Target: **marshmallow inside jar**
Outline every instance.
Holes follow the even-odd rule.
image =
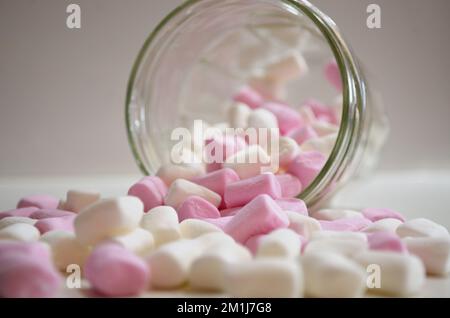
[[[303,199],[309,207],[321,206],[336,189],[358,173],[360,167],[367,168],[372,166],[386,133],[386,120],[378,104],[373,101],[355,57],[350,50],[333,21],[318,9],[306,1],[273,0],[225,1],[202,0],[186,2],[167,16],[146,40],[133,67],[129,81],[126,103],[126,121],[130,145],[138,165],[144,174],[159,176],[169,189],[178,177],[197,184],[214,184],[214,192],[222,197],[221,203],[211,202],[221,211],[229,208],[223,199],[228,183],[254,178],[264,173],[274,174],[279,180],[282,194]]]

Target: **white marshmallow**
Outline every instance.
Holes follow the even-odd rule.
[[[169,206],[158,206],[148,211],[143,217],[141,221],[141,227],[146,230],[152,233],[154,240],[155,246],[159,246],[163,244],[177,240],[181,238],[181,234],[179,225],[177,212],[173,208]]]
[[[265,73],[267,77],[275,80],[278,82],[285,83],[294,80],[303,76],[308,72],[308,66],[305,59],[299,52],[295,50],[291,50],[282,56],[276,58],[276,60],[271,61],[269,65],[266,66]]]
[[[365,291],[366,281],[366,274],[363,268],[355,262],[339,254],[326,251],[328,252],[313,252],[305,254],[300,258],[303,267],[305,280],[305,291],[306,295],[314,297],[361,297]]]
[[[136,228],[135,230],[129,233],[119,236],[114,237],[110,241],[117,243],[124,247],[126,249],[134,253],[139,255],[143,255],[149,252],[153,249],[155,245],[153,235],[148,231],[144,229],[140,228]]]
[[[249,86],[256,90],[256,91],[266,99],[273,100],[285,100],[287,95],[286,84],[277,80],[278,79],[271,78],[262,74],[258,74],[248,79]]]
[[[301,297],[303,294],[303,276],[301,266],[292,260],[273,258],[266,258],[246,262],[242,262],[228,266],[225,275],[225,291],[234,297],[249,298],[288,297]]]
[[[38,240],[40,236],[40,232],[37,228],[30,224],[24,223],[16,223],[5,227],[0,230],[0,240],[14,240],[28,242],[34,241]]]
[[[450,238],[443,236],[441,237],[408,237],[404,239],[406,245],[409,252],[419,257],[422,261],[426,269],[427,273],[434,275],[446,275],[450,270]]]
[[[79,212],[88,206],[100,200],[100,193],[82,191],[74,190],[69,190],[66,195],[66,201],[62,205],[62,209],[65,210],[77,213]]]
[[[292,230],[306,238],[309,238],[313,232],[321,230],[321,226],[319,222],[315,219],[301,214],[296,212],[290,211],[285,211],[287,215],[289,220],[289,224],[288,228]]]
[[[281,166],[286,167],[290,164],[295,157],[299,154],[300,150],[300,149],[296,141],[289,137],[283,136],[282,135],[279,139],[279,152],[278,154],[279,158],[279,162]]]
[[[316,151],[320,152],[327,157],[331,152],[334,147],[337,136],[337,134],[332,134],[316,138],[312,138],[306,141],[302,144],[301,145],[301,149],[306,152],[307,151]]]
[[[266,151],[262,147],[258,145],[251,145],[227,158],[223,166],[235,170],[241,179],[245,179],[259,175],[263,172],[267,172],[272,171],[270,165],[270,158]]]
[[[362,230],[362,232],[367,233],[371,233],[383,231],[387,232],[396,233],[396,230],[403,222],[397,219],[393,218],[386,218],[374,222]]]
[[[313,213],[313,217],[320,220],[324,220],[331,221],[341,219],[359,217],[359,218],[363,218],[363,217],[362,213],[357,211],[345,209],[322,209]]]
[[[366,251],[355,256],[355,260],[361,264],[367,269],[369,265],[377,265],[380,271],[380,283],[379,288],[370,288],[370,291],[376,293],[381,293],[398,296],[405,296],[418,292],[423,285],[425,278],[425,269],[420,259],[415,256],[387,251]]]
[[[181,238],[190,239],[196,238],[205,234],[215,232],[224,232],[220,228],[208,222],[203,221],[199,219],[187,219],[182,221],[179,225],[181,234]]]
[[[228,111],[228,119],[230,123],[230,126],[236,128],[247,128],[249,115],[252,111],[251,110],[248,106],[244,104],[239,102],[234,102],[230,107]]]
[[[76,236],[83,244],[90,245],[96,244],[102,240],[129,233],[138,227],[143,215],[143,204],[140,199],[132,196],[125,196],[121,197],[108,199],[103,199],[89,206],[80,212],[75,219],[74,224]]]
[[[312,122],[312,127],[320,137],[326,136],[331,134],[335,134],[338,133],[339,129],[340,128],[336,125],[323,121],[318,121],[318,120],[313,123]]]
[[[165,200],[165,204],[174,208],[178,208],[183,201],[188,197],[193,195],[201,197],[217,207],[220,205],[222,199],[220,195],[212,191],[207,188],[186,180],[182,179],[176,179],[171,185],[168,190]]]
[[[332,237],[328,238],[325,238],[313,240],[308,243],[305,248],[304,251],[305,254],[313,252],[317,252],[324,251],[340,254],[345,256],[350,257],[362,252],[368,248],[368,243],[363,241],[359,239],[347,239],[341,238]]]
[[[0,220],[0,230],[4,228],[13,224],[22,223],[33,225],[37,222],[37,220],[26,217],[21,217],[11,216],[9,217],[4,217],[4,218]]]
[[[79,265],[82,268],[88,256],[90,251],[89,247],[82,244],[77,239],[74,233],[63,231],[58,230],[56,231],[50,231],[46,233],[41,236],[40,241],[47,243],[50,247],[52,251],[52,255],[55,266],[59,269],[65,271],[68,265],[73,264]]]
[[[162,179],[167,186],[170,186],[176,179],[180,178],[188,180],[191,180],[196,177],[204,174],[205,170],[204,165],[186,165],[164,164],[157,170],[156,176]]]
[[[418,218],[409,220],[400,225],[395,232],[402,238],[407,237],[436,237],[440,236],[449,237],[449,232],[445,227],[425,218]]]
[[[271,112],[265,109],[259,108],[254,110],[250,113],[250,114],[248,118],[248,127],[257,128],[278,128],[278,124],[276,116]]]
[[[260,242],[257,249],[256,257],[273,257],[294,258],[300,255],[301,249],[301,241],[300,237],[297,233],[290,229],[278,229],[261,238]]]
[[[189,280],[191,287],[198,289],[221,291],[223,291],[225,287],[225,272],[227,267],[234,266],[238,263],[251,260],[251,255],[248,249],[238,244],[234,243],[232,244],[224,244],[218,248],[210,249],[203,254],[192,263],[189,276]]]
[[[367,237],[364,233],[358,232],[336,231],[322,230],[324,231],[319,231],[313,232],[310,238],[311,241],[323,239],[343,239],[360,241],[364,244],[368,242]]]

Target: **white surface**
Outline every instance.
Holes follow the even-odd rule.
[[[427,217],[450,228],[450,171],[415,171],[411,172],[381,173],[370,178],[353,182],[339,192],[333,201],[335,206],[352,208],[375,207],[389,207],[399,210],[408,218]],[[47,193],[63,198],[67,189],[89,189],[100,191],[103,196],[125,195],[130,184],[140,177],[139,175],[120,175],[116,176],[86,177],[73,177],[67,178],[63,177],[41,178],[0,178],[0,211],[14,208],[19,198],[25,195],[40,193]],[[434,278],[427,278],[427,283],[418,297],[450,297],[450,278]],[[175,292],[151,292],[144,295],[146,297],[199,296],[182,290]],[[82,296],[78,291],[68,291],[63,295]],[[221,296],[219,295],[205,295],[209,296]]]

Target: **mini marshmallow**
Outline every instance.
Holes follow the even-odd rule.
[[[228,120],[231,126],[231,127],[238,128],[247,128],[248,122],[248,118],[251,112],[251,109],[245,104],[238,102],[234,102],[230,107],[228,111]]]
[[[191,181],[201,186],[205,187],[214,192],[218,194],[222,197],[224,196],[225,189],[228,184],[235,182],[240,180],[238,175],[233,169],[227,168],[222,168],[224,169],[217,170],[199,177],[195,178]]]
[[[314,138],[308,140],[304,142],[301,146],[302,150],[306,152],[311,152],[316,151],[322,153],[325,157],[329,156],[329,155],[334,147],[337,137],[337,133],[333,134],[330,134],[322,137]]]
[[[229,215],[231,216],[224,216],[219,218],[209,219],[202,219],[202,221],[207,222],[216,226],[222,230],[224,231],[225,228],[228,223],[233,219],[234,215]]]
[[[160,206],[152,209],[147,213],[143,217],[141,221],[141,227],[150,232],[151,232],[154,238],[156,247],[166,243],[180,239],[181,236],[177,212],[170,206]]]
[[[221,134],[212,137],[211,139],[206,140],[204,150],[204,157],[207,164],[206,166],[207,172],[212,172],[221,169],[222,165],[226,158],[233,155],[246,147],[246,143],[244,138],[238,135]]]
[[[175,180],[180,178],[189,180],[202,175],[206,172],[204,166],[200,165],[186,165],[188,164],[183,165],[179,164],[180,165],[172,164],[163,164],[158,170],[156,174],[167,186],[170,186]]]
[[[76,217],[76,215],[70,215],[68,216],[48,218],[41,219],[36,222],[34,226],[38,229],[41,234],[43,234],[50,231],[58,230],[62,230],[70,232],[74,232],[74,221]]]
[[[26,217],[16,217],[12,216],[10,217],[6,217],[2,219],[0,219],[0,230],[10,225],[19,223],[23,223],[33,225],[36,223],[36,220]]]
[[[274,78],[269,77],[262,74],[248,78],[248,84],[264,98],[268,100],[282,100],[286,99],[287,92],[285,83],[281,82]]]
[[[37,228],[30,224],[22,223],[17,223],[7,226],[0,230],[0,240],[14,240],[26,242],[30,242],[38,240],[40,236],[40,232]]]
[[[435,275],[446,275],[450,270],[450,238],[442,236],[443,237],[408,237],[404,239],[406,245],[409,252],[415,255],[421,259],[425,267],[428,274]]]
[[[301,184],[299,179],[296,177],[288,173],[282,173],[284,174],[280,174],[276,175],[277,180],[280,185],[281,189],[281,194],[283,198],[293,198],[297,196],[301,193],[302,189],[302,184]],[[288,210],[290,209],[286,209],[284,210]]]
[[[49,244],[52,252],[53,261],[56,267],[61,270],[66,271],[67,267],[71,264],[76,264],[83,268],[86,259],[88,256],[90,251],[89,247],[81,244],[76,238],[75,234],[70,232],[64,231],[57,230],[48,232],[41,236],[40,241]]]
[[[74,190],[69,190],[66,195],[66,199],[62,207],[63,210],[65,210],[77,213],[79,212],[91,204],[92,204],[100,199],[100,193]]]
[[[117,236],[107,241],[119,244],[126,249],[134,253],[139,255],[143,255],[151,251],[154,247],[154,239],[152,233],[144,229],[140,228],[136,228],[136,229],[129,233],[123,235]]]
[[[336,62],[337,61],[332,61],[328,63],[327,63],[324,69],[324,73],[327,80],[335,87],[337,91],[342,92],[343,86],[340,73],[339,68]]]
[[[75,213],[63,210],[55,209],[39,209],[31,214],[29,217],[37,220],[49,218],[57,218],[62,217],[71,216],[75,217],[77,215]]]
[[[294,258],[300,255],[301,247],[301,241],[300,237],[297,233],[290,229],[278,229],[262,237],[259,243],[256,254],[257,257],[275,257]]]
[[[274,200],[280,208],[285,211],[289,211],[296,212],[303,215],[308,216],[308,210],[306,205],[304,201],[300,199],[294,198],[283,198],[279,199]]]
[[[374,222],[362,230],[365,233],[386,232],[396,233],[396,230],[403,222],[397,219],[393,218],[385,218]]]
[[[288,168],[288,172],[297,177],[300,181],[303,187],[306,188],[315,178],[319,173],[323,167],[326,161],[325,157],[322,153],[315,151],[310,152],[303,152],[298,155],[291,163]]]
[[[248,127],[257,128],[278,128],[278,124],[277,119],[273,113],[265,109],[258,108],[258,109],[252,111],[249,116],[248,119]]]
[[[319,136],[315,130],[309,125],[306,125],[302,127],[299,127],[289,132],[287,135],[288,136],[294,140],[297,144],[301,145],[307,141],[309,140],[318,138]]]
[[[366,251],[355,256],[355,260],[366,268],[373,264],[377,265],[380,272],[380,284],[378,289],[375,283],[375,288],[370,288],[370,292],[387,294],[397,296],[405,296],[413,294],[419,291],[423,286],[425,279],[425,269],[420,259],[415,256],[387,251]]]
[[[278,154],[279,158],[279,162],[282,167],[288,167],[289,165],[299,153],[300,149],[296,141],[293,139],[289,137],[285,136],[281,136],[279,139],[279,150]]]
[[[301,262],[304,270],[305,286],[305,294],[312,297],[337,297],[341,298],[356,297],[361,297],[365,291],[366,283],[366,274],[363,268],[355,262],[339,254],[328,251],[316,251],[309,253],[305,253],[301,258]]]
[[[270,158],[266,151],[262,147],[258,145],[251,145],[246,148],[227,158],[224,164],[224,166],[232,169],[239,175],[240,179],[244,179],[256,176],[260,174],[265,171],[270,171]]]
[[[271,173],[266,173],[260,175],[231,183],[225,188],[224,199],[227,208],[237,207],[245,205],[258,195],[265,194],[275,199],[281,198],[282,194],[280,185],[276,177]]]
[[[317,231],[321,231],[321,226],[319,222],[315,219],[301,214],[297,212],[285,211],[287,215],[289,222],[289,229],[293,230],[298,234],[308,239],[312,234],[312,233]]]
[[[39,210],[39,208],[35,207],[29,207],[25,208],[22,208],[16,209],[0,212],[0,219],[2,219],[6,217],[30,217],[31,214]]]
[[[325,121],[314,121],[316,122],[312,123],[312,127],[318,135],[320,137],[325,137],[325,136],[338,133],[340,127],[336,125]]]
[[[225,227],[225,232],[235,239],[237,242],[243,243],[252,236],[259,234],[265,234],[270,232],[275,229],[280,228],[287,227],[289,223],[288,217],[286,215],[270,196],[263,194],[257,196],[240,210],[227,224]]]
[[[351,210],[343,209],[322,209],[315,212],[314,211],[313,217],[319,220],[324,220],[331,221],[339,219],[353,218],[356,217],[363,218],[363,216],[360,212]]]
[[[241,245],[233,243],[234,244],[226,244],[214,249],[208,250],[206,251],[192,263],[189,274],[189,282],[191,287],[195,289],[219,291],[224,291],[226,283],[225,273],[228,267],[233,266],[242,262],[250,261],[252,257],[248,250]]]
[[[278,57],[268,65],[266,66],[265,70],[266,76],[274,79],[279,82],[284,83],[288,82],[301,77],[308,73],[308,66],[304,57],[296,50],[291,50],[282,56]]]
[[[102,199],[82,210],[75,219],[74,224],[76,236],[82,243],[88,245],[95,244],[105,239],[131,232],[138,227],[143,215],[143,204],[138,198],[130,196],[126,196],[110,199]]]
[[[368,234],[368,238],[369,248],[372,250],[378,250],[391,251],[401,253],[406,253],[407,249],[405,244],[396,234],[389,232],[377,232]]]
[[[128,296],[135,295],[143,291],[147,286],[150,275],[150,270],[142,259],[135,255],[118,244],[110,243],[106,243],[96,247],[87,260],[84,269],[85,276],[93,287],[93,289],[103,295],[110,296]]]
[[[62,281],[61,277],[50,261],[49,251],[45,244],[41,243],[27,243],[7,241],[0,241],[0,297],[12,298],[49,297],[56,296],[61,287]]]
[[[234,297],[243,298],[257,298],[280,297],[284,298],[301,297],[303,294],[303,276],[301,268],[296,262],[289,260],[273,258],[265,258],[234,264],[228,266],[225,275],[225,289],[227,293]]]
[[[184,200],[177,210],[179,221],[183,221],[183,220],[195,218],[195,219],[200,218],[218,218],[221,216],[219,210],[213,205],[208,201],[198,196],[190,196]]]
[[[303,120],[300,114],[289,106],[283,104],[272,102],[267,102],[262,105],[261,108],[270,111],[275,117],[277,121],[277,127],[279,127],[281,135],[285,135],[290,131],[304,124]],[[270,126],[266,128],[275,128]],[[253,126],[248,125],[252,128]],[[263,128],[261,127],[255,127],[258,128]]]
[[[36,207],[40,209],[44,209],[47,208],[51,209],[53,208],[57,208],[60,200],[52,196],[46,195],[32,195],[23,198],[18,202],[17,207],[18,209],[22,208],[31,207]]]
[[[349,218],[339,219],[331,221],[321,220],[319,222],[324,230],[337,231],[361,231],[368,227],[372,222],[366,218],[356,217],[351,217]]]
[[[144,211],[146,212],[153,208],[157,206],[163,205],[165,194],[166,196],[167,190],[165,187],[163,188],[157,186],[153,180],[147,177],[140,180],[136,183],[132,185],[128,191],[128,196],[134,196],[140,199],[144,206]]]
[[[241,208],[242,207],[233,207],[235,208],[231,208],[223,209],[219,211],[222,217],[228,216],[232,216],[236,214]]]
[[[198,196],[208,201],[216,207],[220,206],[221,200],[221,196],[214,192],[206,188],[192,182],[182,179],[178,179],[173,182],[168,191],[167,195],[165,199],[165,204],[172,207],[177,208],[190,196]]]
[[[343,255],[349,257],[353,256],[364,251],[368,249],[368,243],[357,239],[333,238],[325,238],[309,241],[304,250],[304,254],[315,252],[319,252],[324,251],[331,252]]]
[[[248,106],[253,109],[258,107],[262,104],[264,100],[260,94],[255,90],[252,88],[248,86],[241,88],[241,90],[233,97],[234,101],[242,103]]]
[[[398,227],[397,228],[396,232],[399,236],[403,238],[408,237],[449,237],[449,232],[445,227],[425,218],[417,218],[415,219],[409,220],[405,222]]]
[[[367,208],[362,210],[362,214],[368,219],[374,222],[382,219],[391,218],[397,219],[404,223],[405,219],[399,212],[390,209],[384,208]]]
[[[310,99],[303,104],[302,108],[309,108],[313,112],[314,116],[317,120],[324,121],[334,124],[337,124],[337,118],[333,108],[329,106],[325,105],[316,100]]]
[[[215,225],[205,221],[198,219],[186,219],[179,224],[181,235],[182,238],[187,239],[193,239],[206,234],[214,232],[222,232],[221,228]]]
[[[368,240],[366,234],[359,232],[349,232],[331,231],[324,230],[320,231],[314,231],[310,237],[311,241],[323,239],[331,239],[331,240],[335,239],[354,240],[359,241],[363,244],[367,244]]]

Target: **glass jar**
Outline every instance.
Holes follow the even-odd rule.
[[[310,206],[316,206],[359,171],[366,171],[373,164],[385,137],[386,119],[368,89],[359,64],[333,21],[307,1],[301,0],[189,0],[171,12],[148,37],[138,55],[129,80],[126,99],[126,120],[129,142],[138,165],[144,174],[154,174],[161,164],[168,161],[171,146],[170,135],[174,127],[188,127],[194,119],[202,119],[212,123],[220,123],[225,117],[225,102],[258,71],[258,65],[273,56],[289,50],[299,50],[308,62],[309,72],[307,77],[289,84],[287,101],[292,105],[298,105],[300,100],[313,96],[322,100],[331,100],[337,94],[323,77],[323,67],[331,59],[335,60],[339,68],[342,82],[342,94],[337,104],[342,108],[340,126],[334,147],[324,167],[315,179],[299,196]]]

